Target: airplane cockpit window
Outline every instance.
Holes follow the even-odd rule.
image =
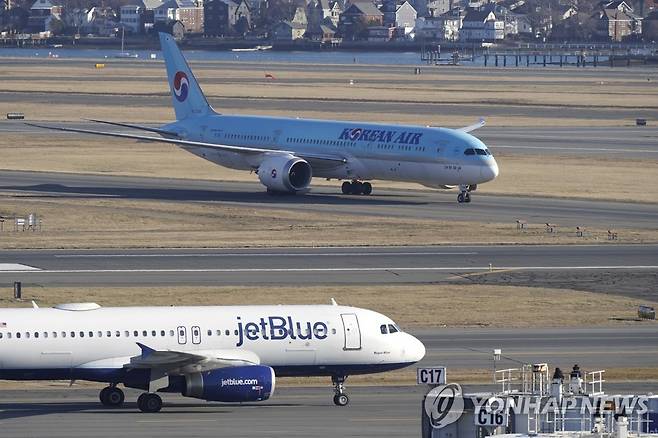
[[[475,155],[476,153],[474,149],[470,148],[466,149],[465,148],[464,155]]]
[[[483,156],[487,155],[486,151],[483,149],[475,149],[475,151],[476,151],[478,155],[482,155]]]
[[[3,333],[0,332],[0,339],[4,338],[3,337]]]
[[[388,325],[389,333],[395,333],[399,331],[397,327],[394,325],[390,324]]]
[[[387,334],[388,332],[387,326],[388,325],[384,324],[380,326],[380,330],[382,334]]]

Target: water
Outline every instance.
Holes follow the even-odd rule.
[[[419,52],[376,52],[354,51],[265,51],[245,52],[188,50],[183,52],[187,59],[193,61],[231,61],[277,63],[340,64],[359,64],[372,65],[376,64],[397,65],[422,65]],[[35,48],[0,48],[0,57],[45,58],[56,56],[62,59],[90,59],[97,60],[114,59],[120,50],[104,49],[76,49],[41,47]],[[138,54],[140,60],[151,60],[151,54],[155,54],[157,59],[162,59],[161,52],[153,50],[133,50],[129,52]]]

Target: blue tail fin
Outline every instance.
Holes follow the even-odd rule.
[[[184,57],[180,50],[176,44],[172,35],[164,33],[159,33],[160,40],[168,77],[176,119],[181,120],[192,117],[203,116],[214,112],[208,103],[198,83]]]

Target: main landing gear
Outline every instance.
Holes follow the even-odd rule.
[[[457,198],[458,202],[461,203],[470,203],[471,199],[470,192],[474,191],[477,189],[477,185],[473,184],[475,185],[461,185],[459,186],[460,192]]]
[[[147,413],[153,413],[158,412],[161,410],[163,402],[160,396],[154,393],[143,393],[138,397],[137,404],[140,411]]]
[[[372,192],[372,187],[371,183],[367,182],[361,182],[357,180],[352,181],[344,181],[341,187],[342,193],[347,195],[351,194],[356,195],[370,195]]]
[[[102,389],[99,395],[99,399],[104,406],[111,407],[118,407],[122,405],[125,399],[123,391],[114,385],[111,385]]]
[[[345,392],[344,383],[347,377],[348,376],[332,376],[332,382],[334,389],[335,394],[333,398],[334,404],[338,406],[346,406],[349,402],[349,398]]]

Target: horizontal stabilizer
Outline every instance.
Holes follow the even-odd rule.
[[[486,123],[484,118],[482,118],[476,123],[462,128],[458,128],[457,131],[468,133],[472,131],[476,130],[484,126],[485,126]]]

